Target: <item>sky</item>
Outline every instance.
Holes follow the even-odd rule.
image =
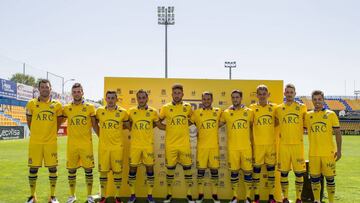
[[[103,1],[83,0],[59,0],[55,1],[37,0],[0,0],[0,78],[8,79],[15,72],[23,72],[23,63],[25,63],[25,73],[43,79],[48,72],[64,77],[65,81],[72,79],[83,84],[86,97],[92,99],[102,99],[104,77],[141,77],[164,78],[165,27],[157,24],[157,6],[175,6],[175,25],[168,27],[168,56],[169,78],[185,78],[228,79],[229,72],[224,67],[224,61],[236,61],[237,67],[232,72],[233,79],[251,79],[284,80],[284,84],[291,83],[296,85],[298,95],[309,95],[313,89],[321,89],[328,95],[353,95],[354,89],[360,90],[360,1],[356,0],[270,0],[226,0],[222,1],[206,0],[110,0]],[[61,92],[61,79],[50,74],[54,90]],[[65,85],[65,90],[69,91],[73,82],[69,81]]]

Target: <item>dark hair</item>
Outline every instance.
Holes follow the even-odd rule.
[[[321,95],[322,97],[323,98],[324,98],[324,94],[323,91],[319,90],[314,90],[311,95],[312,99],[315,95]]]
[[[106,93],[106,97],[108,94],[115,94],[115,97],[117,97],[117,95],[116,91],[110,90],[109,89]]]
[[[295,90],[294,91],[296,90],[294,85],[289,83],[290,84],[286,84],[285,89],[287,88],[291,88]]]
[[[179,89],[182,91],[183,91],[183,85],[179,84],[175,84],[172,86],[172,90]]]
[[[236,93],[238,93],[240,96],[241,98],[243,96],[243,92],[240,90],[236,89],[232,91],[231,94],[232,95]]]
[[[262,84],[260,85],[258,85],[256,91],[258,94],[258,91],[263,90],[267,92],[268,92],[268,87],[266,85]]]
[[[40,84],[43,83],[48,83],[51,88],[51,84],[49,80],[47,79],[40,79],[38,83],[38,88],[40,88]]]
[[[83,89],[83,88],[81,84],[79,83],[75,83],[72,85],[72,89],[77,88],[79,88],[80,87],[82,91]]]
[[[202,94],[202,98],[206,95],[212,96],[211,97],[212,100],[213,98],[213,93],[212,93],[208,91],[204,91]]]
[[[137,91],[136,96],[137,96],[137,98],[140,93],[144,93],[146,96],[147,98],[148,96],[148,94],[145,90],[141,89]]]

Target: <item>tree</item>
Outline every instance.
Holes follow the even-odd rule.
[[[17,83],[20,83],[31,86],[36,86],[35,78],[33,76],[20,73],[16,73],[11,76],[10,80]]]

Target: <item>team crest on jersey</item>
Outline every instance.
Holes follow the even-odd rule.
[[[283,107],[282,110],[285,111],[285,107]]]
[[[202,112],[201,114],[200,112],[200,116],[203,116]]]
[[[325,115],[324,114],[323,119],[327,119],[328,117],[329,116]]]
[[[39,105],[37,103],[36,107],[39,108]]]
[[[272,112],[272,108],[270,106],[268,110],[270,111],[268,112]]]
[[[69,111],[72,111],[72,108],[69,108]]]
[[[54,105],[52,104],[48,107],[51,109],[55,108],[54,107]]]
[[[313,119],[313,116],[310,116],[310,119]]]
[[[115,117],[120,117],[120,113],[118,111],[115,115]]]
[[[213,116],[217,116],[217,113],[215,112],[214,111]]]
[[[102,115],[105,115],[105,112],[102,112]]]
[[[230,116],[233,116],[233,113],[230,113]]]
[[[183,107],[183,112],[186,112],[187,111],[186,107]]]
[[[300,107],[298,106],[297,105],[295,109],[298,111],[300,110]]]
[[[86,112],[86,108],[85,106],[82,110],[82,112]]]
[[[173,109],[170,109],[170,112],[173,112]]]
[[[138,112],[133,112],[134,115],[138,114],[136,113]]]
[[[256,112],[260,111],[258,110],[260,109],[256,109]]]
[[[248,114],[247,112],[243,112],[245,113],[243,114],[245,117],[249,115]]]
[[[146,112],[146,117],[149,117],[150,115],[150,113],[148,112]]]

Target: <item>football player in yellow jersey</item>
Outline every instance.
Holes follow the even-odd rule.
[[[115,91],[106,91],[106,100],[107,106],[98,108],[96,112],[96,119],[98,123],[98,127],[96,128],[99,138],[99,148],[98,150],[100,179],[101,193],[101,198],[100,203],[105,203],[106,201],[105,195],[107,188],[107,180],[108,172],[111,171],[113,172],[116,196],[115,201],[117,203],[121,203],[120,194],[120,190],[122,178],[123,150],[123,124],[128,121],[128,115],[126,110],[116,105],[117,99],[117,95]]]
[[[197,172],[198,188],[199,196],[197,201],[196,199],[196,203],[202,203],[204,199],[204,183],[205,169],[210,168],[212,187],[212,196],[214,203],[220,203],[217,193],[218,181],[218,170],[220,165],[219,162],[219,144],[218,137],[219,121],[221,114],[221,109],[212,107],[213,98],[213,94],[210,92],[202,92],[202,107],[194,111],[191,117],[191,122],[195,124],[197,128],[198,132],[197,143]]]
[[[135,187],[137,168],[140,164],[144,164],[146,168],[147,180],[146,182],[148,195],[147,198],[148,203],[155,203],[152,194],[152,192],[154,185],[154,132],[153,128],[156,126],[164,130],[165,126],[160,122],[157,110],[147,105],[148,99],[148,95],[146,91],[141,89],[136,93],[138,105],[139,106],[128,109],[129,121],[126,125],[130,129],[131,133],[130,146],[130,158],[129,165],[130,165],[128,178],[131,192],[131,196],[128,201],[128,203],[134,203],[136,200]]]
[[[70,191],[70,195],[66,203],[72,203],[76,201],[75,191],[76,183],[76,176],[77,168],[82,167],[84,168],[88,196],[87,201],[89,203],[93,203],[95,202],[91,195],[92,193],[93,179],[92,168],[94,168],[94,161],[92,139],[92,131],[91,129],[97,125],[95,115],[95,107],[91,104],[84,101],[83,96],[84,94],[82,85],[79,83],[75,83],[72,87],[72,93],[73,101],[70,103],[64,106],[63,113],[64,118],[67,119],[67,130],[68,134],[67,147],[67,159],[68,179]]]
[[[26,113],[27,123],[30,130],[29,153],[28,161],[29,171],[29,182],[31,194],[27,201],[29,203],[36,202],[35,194],[38,168],[42,167],[42,163],[44,162],[44,166],[48,168],[49,172],[50,188],[50,196],[49,203],[59,203],[55,196],[55,190],[57,179],[57,167],[58,163],[57,154],[57,133],[62,121],[62,107],[59,102],[51,99],[50,95],[51,89],[51,85],[49,80],[43,79],[39,81],[38,86],[40,96],[29,101],[26,106]]]
[[[340,128],[339,121],[336,114],[332,111],[324,108],[324,93],[319,90],[312,91],[312,100],[315,110],[307,112],[305,119],[305,125],[307,129],[309,141],[309,164],[311,180],[312,189],[314,196],[315,203],[320,203],[320,189],[321,191],[320,179],[321,175],[325,176],[327,188],[329,203],[334,203],[335,187],[335,182],[334,178],[335,174],[335,164],[341,157],[342,138],[340,132]],[[333,132],[336,137],[336,149],[333,140]]]
[[[260,178],[261,166],[265,164],[267,168],[268,178],[268,184],[270,189],[268,203],[274,203],[276,202],[274,198],[275,174],[276,153],[275,144],[275,111],[276,107],[275,104],[269,103],[268,99],[270,95],[267,86],[263,85],[259,85],[256,91],[257,93],[258,103],[254,104],[249,107],[254,111],[253,134],[253,149],[254,155],[253,178],[254,186],[255,202],[258,203],[260,198],[259,195],[259,186]]]
[[[220,125],[224,125],[226,123],[227,136],[228,150],[228,160],[229,168],[231,172],[231,177],[230,177],[232,188],[233,193],[233,197],[230,203],[238,203],[237,195],[239,187],[239,172],[240,168],[244,173],[245,191],[246,196],[245,203],[250,203],[251,199],[250,197],[252,186],[252,156],[251,135],[251,131],[253,119],[253,113],[251,109],[244,106],[241,102],[243,93],[239,90],[234,90],[231,94],[232,105],[222,113]]]
[[[281,173],[281,184],[283,196],[283,203],[289,203],[288,196],[288,189],[289,185],[288,178],[289,171],[293,168],[296,178],[295,182],[296,188],[296,203],[301,203],[301,196],[303,185],[303,178],[305,170],[304,151],[303,137],[304,131],[304,120],[307,110],[305,105],[299,103],[294,100],[296,94],[295,90],[295,86],[291,84],[286,84],[284,94],[286,101],[278,106],[276,110],[276,119],[278,120],[280,129],[280,142],[278,162],[278,169]]]
[[[160,119],[165,119],[166,125],[165,148],[165,159],[167,170],[167,196],[163,203],[170,203],[172,199],[172,187],[174,179],[175,169],[178,163],[182,165],[184,171],[185,181],[188,187],[187,190],[187,199],[189,203],[194,203],[192,197],[191,188],[193,183],[192,181],[191,164],[192,166],[191,151],[190,141],[189,126],[189,118],[191,117],[192,111],[191,105],[182,101],[183,95],[183,86],[179,84],[172,85],[172,97],[173,101],[165,105],[161,108],[160,115]]]

